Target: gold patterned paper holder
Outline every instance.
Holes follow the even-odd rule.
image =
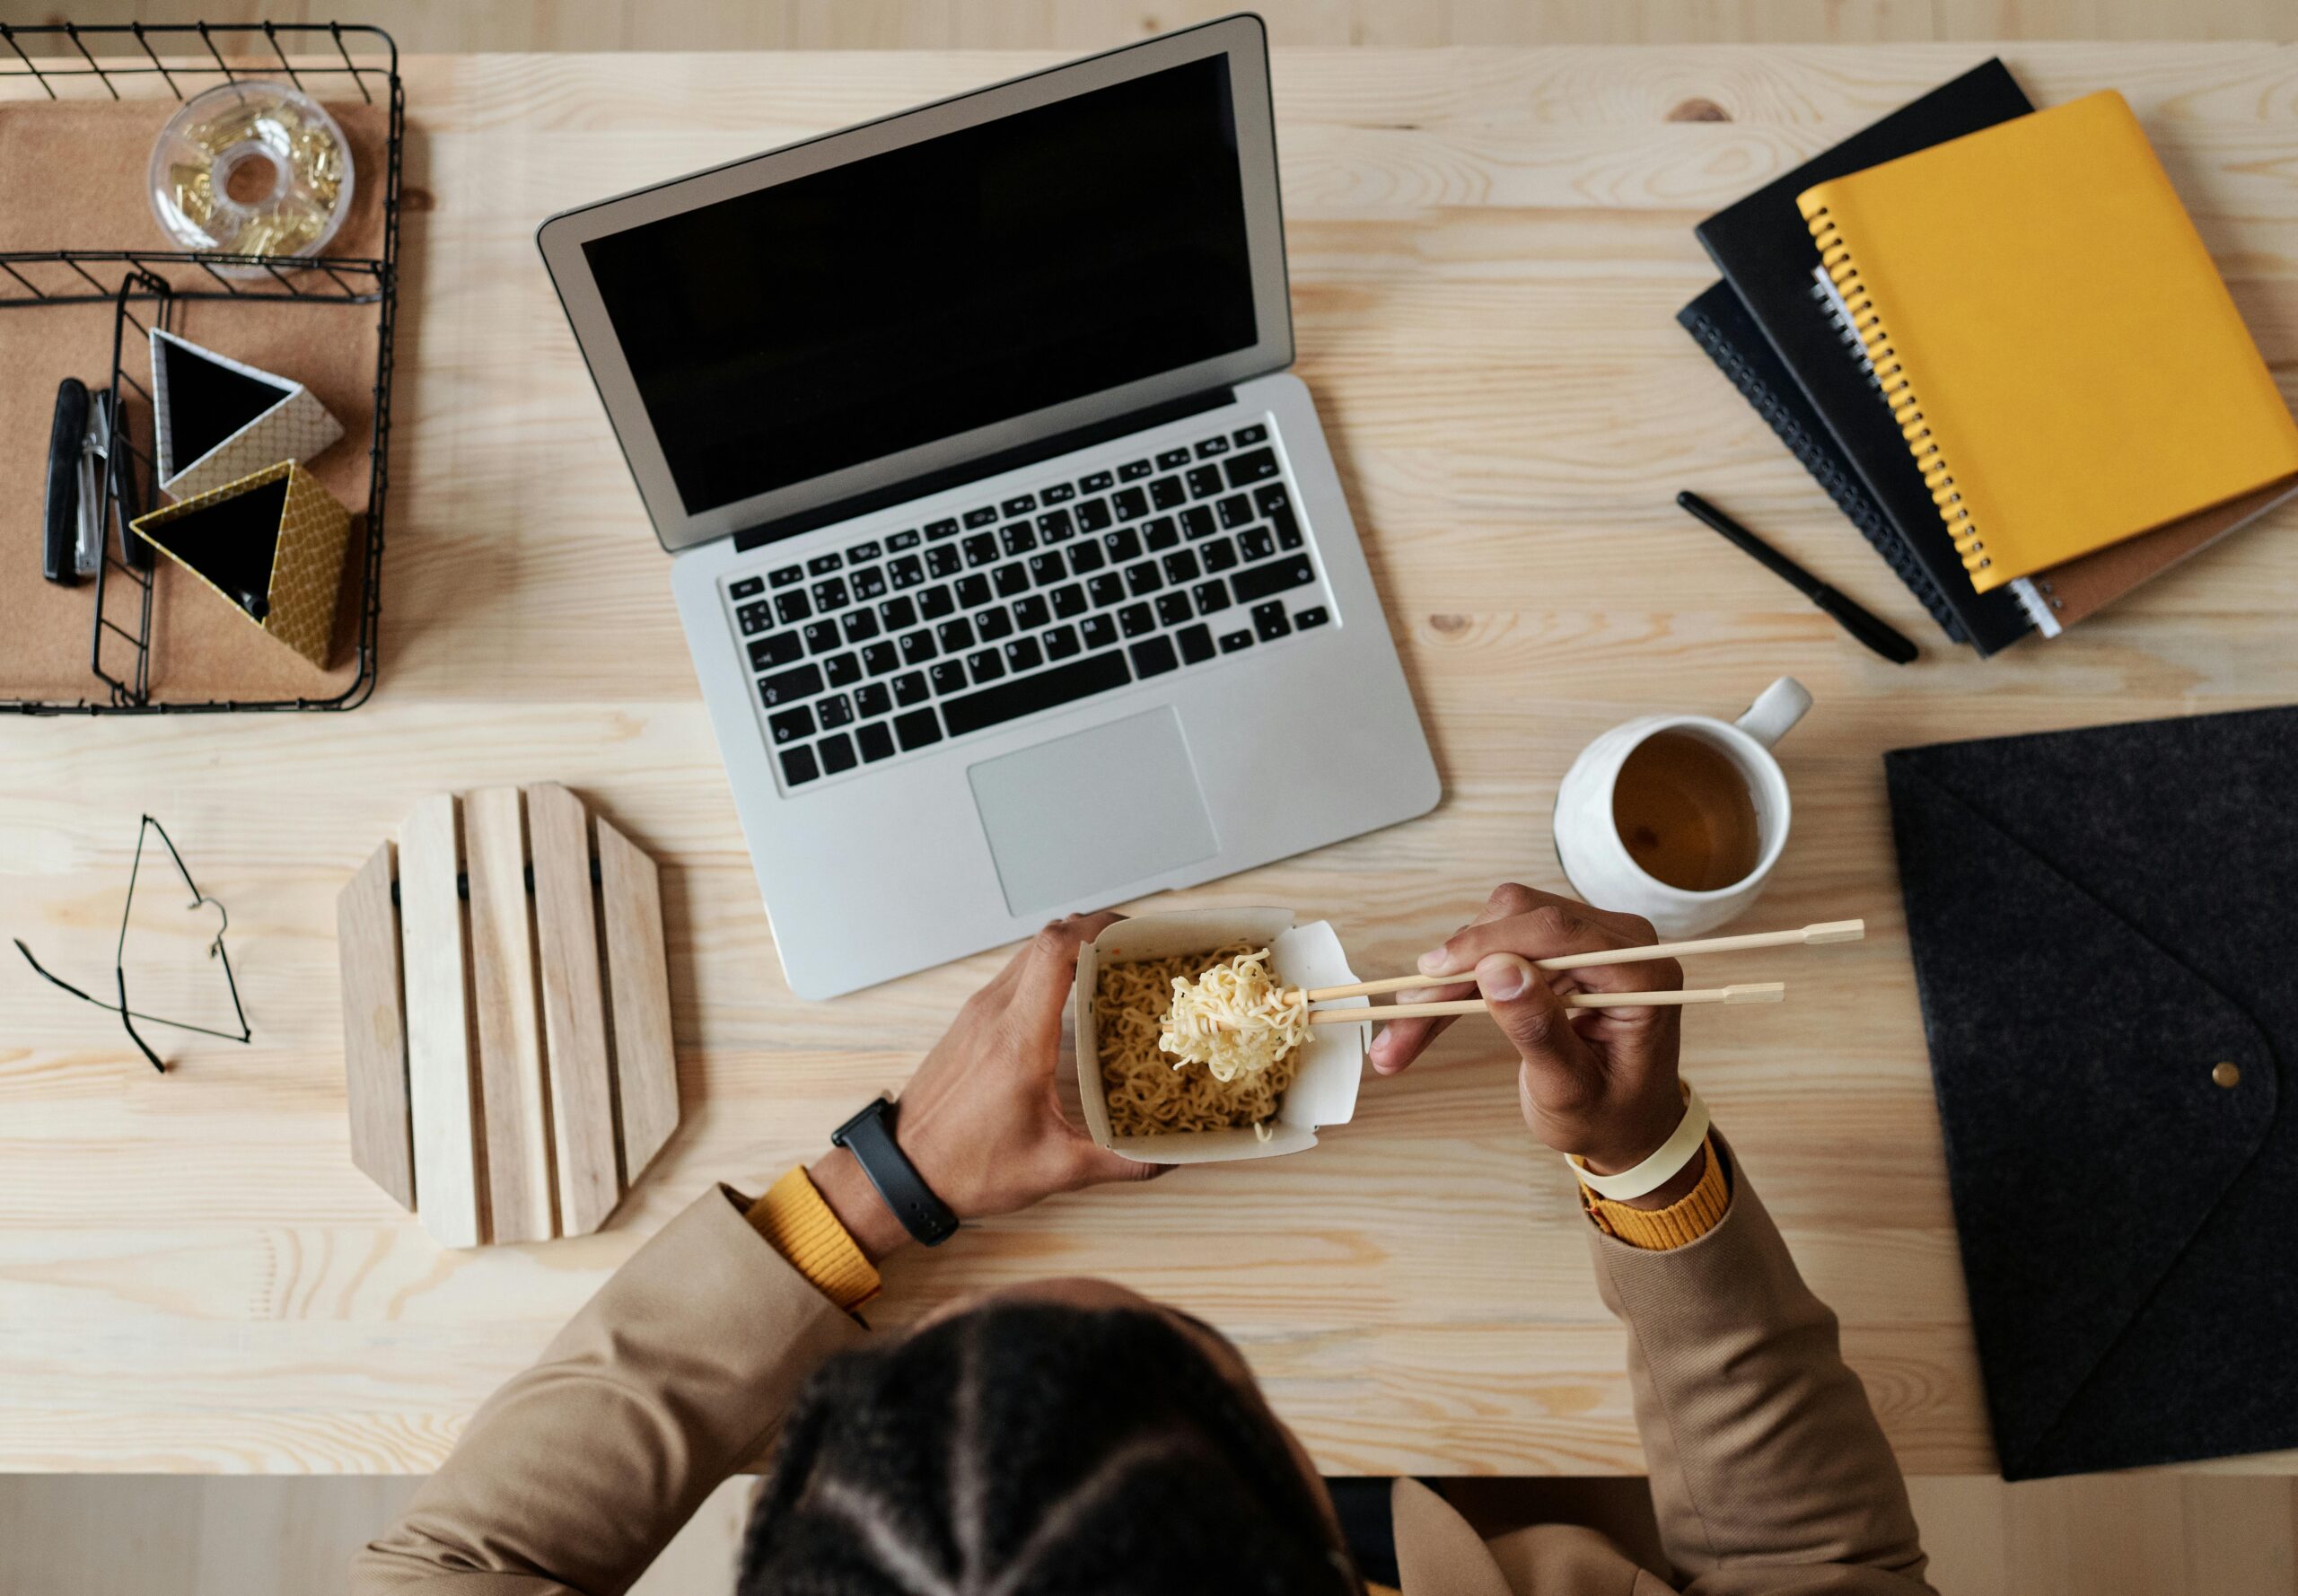
[[[148,543],[194,574],[257,626],[323,670],[329,663],[351,514],[311,474],[289,460],[139,518],[130,524]]]

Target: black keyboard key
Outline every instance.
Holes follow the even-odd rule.
[[[885,675],[895,670],[903,661],[898,653],[894,644],[889,641],[881,641],[868,645],[862,652],[862,661],[866,672],[873,678]]]
[[[924,530],[925,537],[929,542],[955,536],[960,530],[959,522],[954,519],[944,519],[927,524]]]
[[[1114,485],[1113,473],[1103,471],[1092,474],[1079,479],[1077,486],[1081,493],[1091,494],[1106,491]]]
[[[924,702],[928,694],[928,684],[924,672],[911,671],[896,678],[892,685],[896,705],[906,707]]]
[[[1040,491],[1039,499],[1042,504],[1052,504],[1066,503],[1075,496],[1075,488],[1069,484],[1054,484]]]
[[[1204,566],[1207,572],[1217,573],[1233,568],[1239,562],[1235,545],[1231,539],[1222,539],[1204,546],[1200,553]]]
[[[851,546],[844,552],[850,566],[881,559],[882,551],[880,543],[873,539]]]
[[[1041,587],[1053,586],[1067,580],[1066,564],[1058,553],[1040,553],[1030,558],[1029,568],[1033,580]]]
[[[1032,511],[1038,506],[1035,495],[1026,494],[1005,499],[1001,503],[1000,513],[1006,517],[1023,515]]]
[[[1004,606],[993,606],[978,613],[973,618],[976,630],[982,642],[996,642],[1012,635],[1015,629],[1012,617]]]
[[[1099,540],[1089,539],[1074,546],[1069,552],[1070,567],[1074,574],[1083,576],[1101,569],[1106,563],[1106,557]]]
[[[1184,662],[1192,665],[1203,662],[1215,657],[1216,649],[1210,628],[1201,623],[1183,628],[1175,636]]]
[[[811,589],[814,604],[819,610],[829,613],[843,607],[849,601],[846,580],[841,577],[832,577],[815,583]]]
[[[1244,495],[1239,494],[1222,498],[1217,506],[1218,518],[1224,530],[1230,530],[1247,524],[1254,519],[1254,513],[1249,499]]]
[[[962,543],[963,555],[968,567],[979,568],[993,564],[999,557],[998,540],[994,533],[981,532],[967,537]]]
[[[1163,559],[1163,568],[1169,580],[1177,584],[1184,584],[1195,581],[1201,572],[1196,552],[1184,548],[1166,554]]]
[[[1096,498],[1081,502],[1077,508],[1075,520],[1078,529],[1083,532],[1095,532],[1112,524],[1113,518],[1107,500]]]
[[[1252,633],[1248,630],[1240,630],[1224,634],[1219,639],[1223,653],[1234,653],[1250,646],[1255,641]]]
[[[936,657],[937,652],[934,637],[924,628],[905,634],[899,640],[899,647],[903,663],[912,665],[925,664]]]
[[[767,709],[791,705],[813,697],[823,690],[824,683],[821,672],[815,665],[808,665],[762,679],[757,683],[762,704]]]
[[[917,531],[911,530],[890,535],[884,540],[888,553],[897,553],[919,547],[920,536]]]
[[[1261,448],[1233,456],[1224,462],[1223,469],[1230,487],[1241,487],[1278,476],[1279,469],[1273,449]]]
[[[864,717],[872,717],[889,714],[893,706],[892,700],[888,686],[884,682],[872,681],[855,689],[854,698],[857,713]]]
[[[993,595],[987,577],[975,574],[960,578],[954,585],[958,601],[969,610],[989,602]]]
[[[1265,525],[1248,528],[1236,540],[1243,557],[1248,562],[1263,560],[1276,551],[1272,532]]]
[[[1282,601],[1273,600],[1256,606],[1252,611],[1252,618],[1257,633],[1262,641],[1275,640],[1289,634],[1291,627]]]
[[[1151,473],[1152,468],[1150,461],[1146,459],[1125,463],[1119,467],[1117,473],[1119,482],[1132,482],[1146,477]]]
[[[1217,524],[1211,511],[1204,506],[1196,504],[1181,513],[1180,520],[1183,530],[1188,538],[1194,541],[1209,536],[1217,530]]]
[[[1293,618],[1296,629],[1306,630],[1326,625],[1329,618],[1328,612],[1323,607],[1310,607],[1301,610]]]
[[[1178,591],[1169,591],[1159,595],[1156,601],[1156,609],[1161,623],[1169,627],[1178,626],[1191,620],[1193,613],[1188,594]]]
[[[812,748],[802,746],[786,750],[781,754],[781,763],[785,785],[795,786],[817,778],[820,774]]]
[[[843,641],[838,627],[834,621],[825,619],[808,623],[803,631],[809,653],[818,654],[829,652],[842,645]]]
[[[1201,499],[1221,493],[1226,487],[1217,466],[1207,465],[1194,468],[1188,472],[1186,479],[1192,498]]]
[[[937,693],[944,695],[963,691],[969,684],[960,661],[953,658],[940,662],[934,665],[930,673],[933,688]]]
[[[769,728],[773,741],[777,746],[802,740],[811,735],[817,729],[811,709],[803,704],[783,711],[769,718]]]
[[[1041,513],[1038,518],[1037,526],[1041,541],[1047,544],[1057,543],[1067,539],[1074,534],[1074,520],[1067,509],[1056,509]]]
[[[1180,662],[1171,640],[1161,635],[1130,645],[1128,652],[1137,676],[1145,679],[1178,669]]]
[[[922,562],[916,555],[896,557],[887,567],[888,578],[896,590],[907,590],[919,585],[925,580],[926,573]]]
[[[1104,573],[1091,578],[1087,585],[1089,594],[1096,608],[1103,608],[1122,601],[1125,596],[1123,581],[1114,573]]]
[[[1118,636],[1115,625],[1107,615],[1095,614],[1087,617],[1079,623],[1079,632],[1087,648],[1101,648],[1117,641]]]
[[[822,576],[840,569],[843,563],[842,556],[835,551],[811,557],[807,563],[809,574],[815,576]]]
[[[826,774],[838,775],[855,767],[858,761],[856,753],[846,733],[840,732],[821,741],[817,746],[821,764]]]
[[[1240,429],[1232,434],[1232,442],[1241,448],[1264,443],[1268,435],[1267,429],[1265,424],[1255,424]]]
[[[925,566],[930,575],[935,578],[946,578],[956,574],[961,567],[961,558],[955,546],[941,545],[928,548],[925,552]]]
[[[747,636],[767,629],[771,623],[768,605],[762,601],[742,606],[737,613],[742,634]]]
[[[1122,634],[1128,638],[1145,636],[1154,628],[1154,620],[1150,607],[1145,603],[1131,603],[1118,611],[1118,618]]]
[[[1289,551],[1300,549],[1303,545],[1303,539],[1294,514],[1289,507],[1281,507],[1271,513],[1271,523],[1275,529],[1279,548]]]
[[[1044,662],[1039,645],[1034,637],[1024,636],[1004,644],[1005,661],[1010,670],[1019,672],[1033,669]]]
[[[1229,579],[1240,602],[1250,602],[1313,582],[1315,574],[1306,556],[1295,556],[1290,558],[1247,570]]]
[[[1004,668],[999,653],[994,649],[987,649],[969,655],[966,662],[969,672],[976,684],[996,680],[1004,675]]]
[[[1085,611],[1089,606],[1083,585],[1076,583],[1071,583],[1057,589],[1051,594],[1052,609],[1056,616],[1065,619],[1073,618]]]
[[[803,578],[803,568],[795,565],[777,569],[769,574],[769,581],[773,588],[781,589],[800,583]]]
[[[906,596],[899,596],[883,601],[879,607],[879,614],[886,631],[890,633],[899,632],[916,625],[917,621],[916,608],[911,599]]]
[[[1161,452],[1155,458],[1156,469],[1162,470],[1170,470],[1188,464],[1191,458],[1189,449],[1184,447]]]
[[[1048,624],[1051,617],[1047,600],[1043,595],[1033,593],[1016,601],[1010,608],[1016,626],[1025,631],[1034,631]]]
[[[1138,597],[1157,592],[1164,583],[1154,561],[1145,560],[1127,568],[1124,573],[1131,596]]]
[[[1042,635],[1043,649],[1049,659],[1057,661],[1072,657],[1083,650],[1075,628],[1066,625],[1052,628]]]
[[[823,663],[824,676],[831,688],[843,688],[852,686],[862,679],[862,671],[858,657],[852,652],[829,656]]]
[[[1195,453],[1199,460],[1225,453],[1229,451],[1229,441],[1224,437],[1216,436],[1198,442],[1195,446]]]
[[[1142,548],[1137,533],[1134,529],[1127,527],[1107,532],[1102,540],[1103,547],[1112,563],[1121,564],[1139,557]]]
[[[1119,490],[1111,496],[1112,508],[1120,521],[1135,521],[1148,513],[1149,503],[1145,492],[1138,487],[1129,487]]]
[[[993,586],[998,597],[1012,598],[1028,591],[1030,584],[1029,572],[1022,564],[1014,563],[998,567],[993,574]]]
[[[969,529],[995,524],[999,516],[995,504],[966,511],[963,518],[965,526]]]
[[[749,645],[749,655],[753,671],[764,671],[794,663],[803,656],[803,651],[800,637],[794,633],[780,632],[753,642]]]
[[[1008,557],[1016,557],[1029,552],[1037,547],[1036,531],[1030,522],[1023,521],[1010,523],[1001,529],[1000,536],[1004,554]]]
[[[845,693],[831,694],[818,701],[815,706],[822,727],[826,729],[840,727],[852,723],[855,716],[851,702]]]
[[[897,717],[892,723],[903,750],[909,751],[938,742],[942,738],[941,727],[931,707],[917,710]]]
[[[942,707],[952,735],[958,736],[1127,685],[1131,679],[1124,658],[1117,653],[1093,655],[1014,680],[1004,686],[944,701]]]
[[[971,622],[962,616],[941,624],[936,629],[936,636],[942,651],[946,653],[957,653],[974,646],[975,636]]]
[[[1283,482],[1271,482],[1259,487],[1253,495],[1256,506],[1264,516],[1273,515],[1277,510],[1290,508],[1290,498]]]
[[[1193,591],[1198,614],[1210,615],[1230,607],[1231,600],[1224,582],[1216,577],[1197,585]]]
[[[921,618],[927,621],[940,620],[955,613],[957,605],[951,588],[945,584],[926,589],[918,595],[918,612]]]
[[[850,611],[842,618],[845,640],[850,644],[864,643],[879,634],[879,627],[876,616],[870,610],[858,609]]]
[[[890,756],[896,751],[892,734],[889,727],[881,722],[864,724],[855,734],[862,759],[868,762],[876,762]]]
[[[1177,509],[1186,502],[1187,495],[1180,478],[1177,476],[1167,476],[1157,478],[1151,486],[1150,492],[1153,507],[1162,510]]]
[[[858,601],[873,601],[883,597],[889,589],[882,567],[873,566],[854,573],[850,577],[853,594]]]
[[[1158,552],[1175,548],[1180,541],[1180,532],[1172,517],[1160,516],[1144,523],[1142,530],[1145,547],[1152,552]]]
[[[728,590],[730,597],[736,601],[754,598],[764,592],[765,581],[763,577],[752,576],[736,582],[731,584]]]

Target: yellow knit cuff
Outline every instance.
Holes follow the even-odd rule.
[[[746,1210],[745,1218],[758,1232],[814,1287],[842,1310],[854,1311],[875,1296],[881,1289],[881,1276],[825,1202],[803,1165],[791,1169]]]
[[[1723,1217],[1730,1205],[1730,1188],[1711,1136],[1702,1143],[1706,1163],[1701,1179],[1689,1193],[1666,1208],[1648,1211],[1598,1197],[1583,1185],[1580,1188],[1583,1207],[1601,1230],[1630,1245],[1646,1250],[1664,1250],[1685,1245],[1709,1232]]]

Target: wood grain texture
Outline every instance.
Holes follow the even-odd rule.
[[[337,906],[337,941],[345,1033],[346,1093],[352,1161],[403,1207],[412,1209],[416,1200],[398,915],[392,901],[393,846],[386,840],[339,894]]]
[[[506,786],[478,790],[462,797],[478,1076],[484,1116],[490,1241],[496,1243],[548,1240],[556,1233],[556,1192],[534,934],[528,886],[525,817],[520,788]]]
[[[72,1004],[0,972],[0,1468],[393,1472],[434,1468],[479,1401],[534,1354],[637,1242],[718,1180],[753,1190],[805,1157],[872,1092],[899,1084],[1003,951],[822,1004],[787,993],[654,542],[531,244],[550,211],[1044,64],[1039,53],[410,59],[406,266],[380,692],[355,715],[0,723],[0,902],[42,956],[101,969],[136,813],[158,806],[232,918],[254,1047],[191,1046],[164,1082]],[[1686,1013],[1688,1065],[1820,1295],[1904,1464],[1922,1474],[1992,1469],[1890,845],[1880,755],[1911,743],[2298,700],[2298,515],[2245,531],[2057,642],[1979,662],[1955,653],[1671,318],[1714,274],[1688,230],[1702,215],[1987,54],[1980,46],[1279,51],[1273,60],[1300,373],[1315,394],[1446,789],[1424,820],[1161,900],[1160,906],[1276,902],[1336,921],[1360,970],[1406,971],[1505,878],[1560,889],[1547,824],[1558,778],[1590,737],[1657,709],[1735,710],[1783,671],[1811,687],[1818,706],[1781,746],[1797,828],[1750,930],[1864,915],[1868,940],[1808,956],[1789,1004]],[[1567,1173],[1521,1132],[1511,1065],[1490,1027],[1459,1026],[1408,1076],[1366,1082],[1355,1118],[1307,1155],[1062,1197],[893,1263],[875,1321],[899,1327],[961,1291],[1059,1273],[1105,1274],[1205,1317],[1233,1336],[1323,1467],[1337,1471],[1619,1473],[1641,1467],[1618,1329],[1598,1299]],[[548,1247],[443,1253],[348,1158],[332,931],[340,886],[423,795],[551,775],[598,800],[661,861],[683,1121],[607,1230]],[[2041,102],[2118,85],[2146,124],[2286,393],[2298,391],[2298,49],[2035,44],[2004,53]],[[1896,671],[1674,508],[1693,487],[1925,645],[1925,661]],[[2288,1473],[2289,1453],[2209,1468]],[[1697,100],[1730,119],[1670,119]]]
[[[561,1229],[569,1237],[588,1234],[602,1224],[620,1196],[614,1122],[615,1109],[586,811],[581,802],[562,786],[546,783],[526,788],[535,884],[535,904]]]
[[[680,1109],[659,872],[653,862],[601,816],[595,820],[601,881],[601,920],[609,980],[620,1142],[626,1179],[636,1182],[677,1127]]]
[[[460,861],[457,805],[452,794],[434,794],[417,802],[404,823],[399,844],[400,915],[407,1011],[409,1099],[419,1215],[424,1227],[445,1247],[471,1248],[485,1240],[485,1142],[475,1095],[478,1079],[471,1059],[466,929],[457,881]]]

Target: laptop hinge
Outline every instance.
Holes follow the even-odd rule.
[[[751,527],[733,534],[736,551],[745,551],[894,504],[903,503],[1232,403],[1232,388],[1221,387],[1124,414],[1098,423],[1057,434]]]

